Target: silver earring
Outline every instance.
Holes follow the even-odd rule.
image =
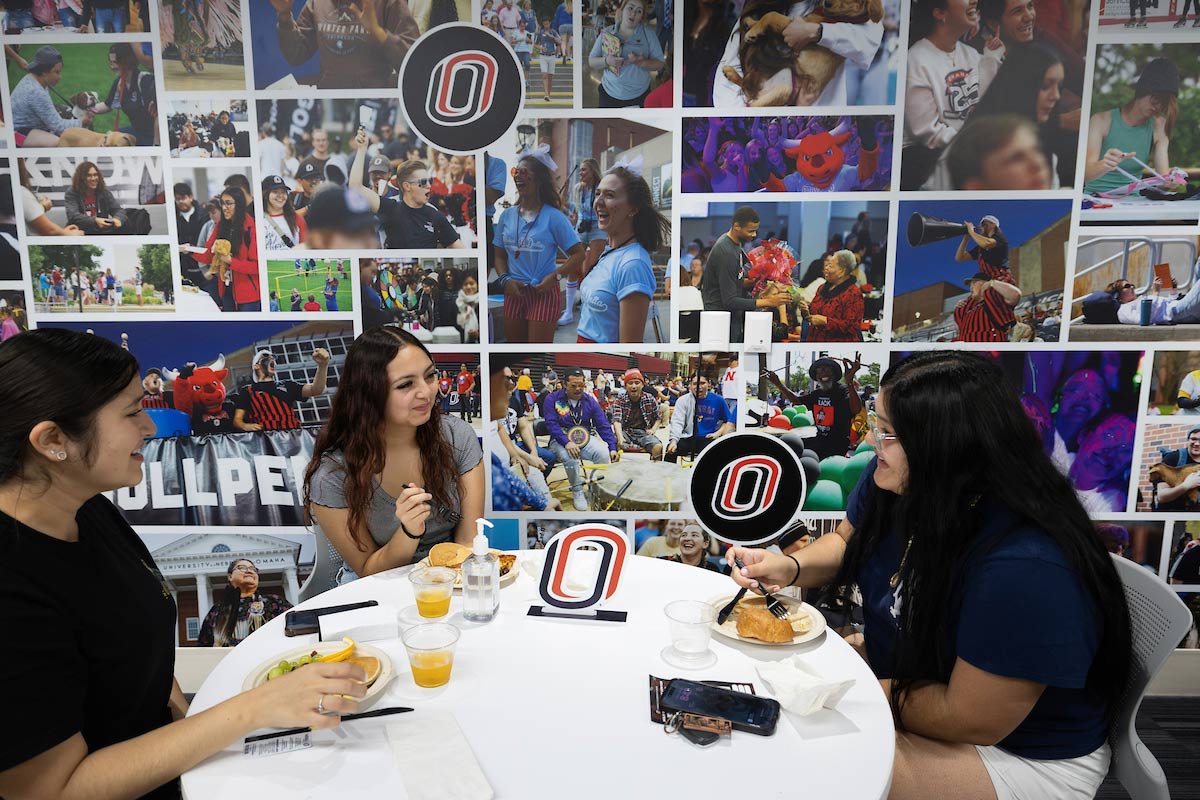
[[[67,454],[63,451],[52,451],[57,460],[61,462],[66,460]]]

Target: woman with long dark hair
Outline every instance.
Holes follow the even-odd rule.
[[[106,185],[98,165],[85,159],[78,164],[72,177],[71,188],[66,191],[64,199],[68,224],[76,226],[89,235],[128,233],[124,228],[128,223],[128,215]]]
[[[495,224],[493,244],[494,267],[504,294],[505,335],[508,342],[527,343],[551,343],[562,306],[558,277],[578,274],[584,258],[584,247],[566,215],[561,209],[551,167],[541,159],[550,157],[529,154],[522,157],[511,171],[518,195],[518,203],[504,210]],[[555,266],[559,250],[568,255],[562,266]]]
[[[233,647],[267,622],[284,613],[293,606],[285,600],[274,595],[259,593],[259,570],[250,559],[234,559],[227,568],[227,584],[218,600],[209,610],[202,624],[197,642],[200,647]]]
[[[747,564],[732,576],[741,585],[859,586],[864,606],[866,655],[892,705],[898,728],[891,797],[1092,797],[1106,775],[1111,757],[1106,735],[1130,674],[1131,632],[1123,588],[1110,557],[1068,479],[1051,462],[1016,393],[993,362],[984,356],[960,351],[929,351],[905,358],[884,375],[871,419],[870,440],[878,456],[863,474],[837,530],[790,557],[736,546],[729,555]]]
[[[684,5],[684,43],[683,106],[712,106],[712,92],[714,72],[722,56],[729,36],[736,22],[734,5],[717,0],[687,0]]]
[[[443,413],[438,402],[438,371],[429,352],[418,339],[400,328],[382,325],[367,331],[349,348],[329,421],[317,438],[304,481],[305,506],[313,520],[317,539],[315,571],[301,594],[305,599],[345,581],[422,560],[434,545],[449,540],[469,545],[475,535],[475,520],[484,514],[484,470],[477,435],[468,423]]]
[[[41,328],[0,343],[0,381],[5,409],[0,418],[0,627],[21,633],[21,656],[0,659],[0,681],[11,688],[4,713],[21,720],[21,732],[0,737],[0,795],[9,798],[85,796],[179,798],[178,776],[259,728],[336,727],[342,714],[353,713],[366,689],[362,669],[346,663],[309,665],[189,717],[186,697],[173,676],[178,617],[171,591],[144,543],[105,494],[143,482],[145,461],[138,451],[156,428],[141,405],[143,393],[138,363],[128,351],[106,338],[57,328]]]
[[[222,311],[261,311],[258,259],[254,219],[247,210],[245,193],[238,187],[225,187],[218,199],[221,215],[205,243],[206,252],[193,254],[193,258],[199,263],[212,265],[211,275],[217,279],[218,295]],[[228,250],[223,246],[217,246],[218,241],[228,242]]]
[[[1062,88],[1065,77],[1065,68],[1061,57],[1051,49],[1035,43],[1013,44],[994,80],[971,116],[973,121],[1001,114],[1016,114],[1036,122],[1042,147],[1056,182],[1050,188],[1073,185],[1078,136],[1078,130],[1064,130],[1060,121]]]
[[[623,165],[610,170],[598,184],[594,205],[599,228],[607,236],[607,247],[581,285],[582,309],[576,337],[579,343],[643,342],[648,310],[657,286],[651,257],[669,237],[669,222],[655,207],[650,189],[643,177]]]

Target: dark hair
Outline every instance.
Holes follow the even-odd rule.
[[[1037,98],[1047,71],[1056,64],[1062,64],[1062,58],[1055,52],[1037,43],[1022,43],[1012,45],[988,90],[972,113],[971,119],[1000,114],[1016,114],[1037,121]]]
[[[297,213],[291,198],[291,193],[284,188],[285,194],[285,199],[282,208],[282,212],[288,226],[289,231],[298,229],[297,218]],[[262,197],[265,215],[270,215],[270,210],[268,200],[271,193],[277,189],[273,189]]]
[[[568,380],[573,377],[585,378],[582,368],[573,366],[567,368],[564,372],[564,378]]]
[[[1006,143],[1021,129],[1029,129],[1040,140],[1036,123],[1030,118],[1010,113],[1003,113],[979,118],[973,116],[954,138],[949,147],[947,161],[953,188],[961,189],[967,180],[980,177],[983,159]]]
[[[1008,0],[978,0],[978,16],[983,21],[1000,21],[1004,15]]]
[[[342,453],[344,475],[343,488],[348,508],[348,530],[357,547],[364,550],[367,536],[365,510],[369,508],[374,490],[374,477],[383,471],[387,455],[382,433],[385,423],[386,400],[391,390],[386,368],[403,347],[417,347],[434,364],[428,349],[413,335],[398,327],[378,326],[367,330],[353,342],[347,353],[338,390],[333,399],[328,422],[318,435],[304,479],[304,507],[310,511],[312,481],[325,456],[336,449]],[[448,492],[449,485],[458,480],[452,446],[442,429],[440,404],[433,401],[429,420],[416,430],[416,446],[421,455],[423,488],[444,506],[451,506],[453,501]]]
[[[193,192],[192,188],[187,182],[176,182],[173,187],[173,194],[177,196],[192,196]]]
[[[555,185],[553,176],[549,168],[541,160],[529,155],[520,158],[518,163],[526,167],[533,175],[539,199],[542,204],[561,210],[561,201]]]
[[[247,176],[239,173],[233,173],[226,178],[223,184],[224,187],[228,187],[235,186],[245,191],[248,196],[253,194],[250,182]]]
[[[231,646],[234,640],[241,597],[241,591],[228,581],[220,598],[217,602],[218,612],[214,626],[214,646]],[[227,569],[227,579],[232,576],[234,569],[239,562],[246,561],[253,565],[253,561],[247,558],[238,558],[231,562]]]
[[[947,0],[913,0],[911,8],[909,36],[909,46],[931,35],[937,29],[937,19],[932,12],[936,10],[946,10],[948,6]]]
[[[44,421],[54,421],[67,436],[82,443],[84,464],[93,464],[96,435],[94,424],[97,411],[120,394],[140,374],[137,362],[129,352],[104,337],[56,328],[39,328],[13,337],[0,345],[0,386],[4,386],[4,412],[0,417],[0,482],[22,477],[29,448],[28,437],[35,426]]]
[[[106,191],[106,186],[103,175],[98,166],[93,162],[85,160],[78,163],[72,177],[71,186],[72,190],[81,195],[85,194],[86,190],[85,180],[87,172],[94,168],[100,176],[96,191],[98,196],[101,192]]]
[[[131,44],[126,42],[121,42],[110,45],[109,53],[115,56],[119,67],[137,69],[138,63],[136,55]]]
[[[232,198],[235,204],[234,213],[231,219],[226,220],[222,208],[222,215],[217,224],[218,233],[217,238],[227,239],[231,245],[231,252],[235,254],[242,252],[245,236],[244,230],[247,213],[245,196],[240,189],[235,186],[228,186],[221,192],[220,197],[228,196]]]
[[[912,532],[898,577],[899,630],[893,665],[875,665],[892,671],[892,704],[902,730],[902,707],[915,683],[925,680],[947,681],[953,664],[950,604],[966,573],[1012,532],[1006,528],[982,542],[975,533],[984,521],[976,505],[982,497],[991,511],[997,506],[1010,510],[1022,526],[1033,527],[1052,539],[1094,603],[1103,631],[1086,686],[1107,701],[1107,713],[1114,714],[1130,673],[1131,638],[1128,608],[1120,579],[1070,481],[1052,463],[1015,390],[994,363],[982,355],[961,351],[928,351],[909,356],[890,368],[880,381],[880,393],[887,392],[888,415],[908,460],[908,477],[902,495],[883,491],[869,492],[862,519],[850,540],[835,583],[843,588],[855,583],[891,529]]]
[[[615,176],[623,185],[628,203],[636,210],[632,223],[633,233],[637,242],[651,254],[659,250],[670,234],[670,221],[655,207],[650,189],[644,178],[631,172],[624,167],[617,167],[610,170],[608,174]]]
[[[741,206],[735,210],[732,219],[732,224],[736,226],[743,227],[749,224],[761,222],[759,216],[754,207],[748,206]]]

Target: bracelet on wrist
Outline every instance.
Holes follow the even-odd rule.
[[[789,558],[795,563],[796,569],[792,579],[791,580],[788,585],[792,586],[796,585],[800,572],[800,566],[798,561],[794,555],[788,554],[788,558]]]
[[[404,535],[411,539],[416,540],[420,540],[423,536],[423,534],[419,535],[414,535],[408,531],[403,521],[399,521],[400,528]]]

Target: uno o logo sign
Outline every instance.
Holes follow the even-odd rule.
[[[408,52],[400,70],[399,85],[405,117],[416,134],[440,150],[464,154],[487,148],[510,128],[520,112],[524,97],[524,79],[515,53],[496,33],[464,22],[440,26],[419,39]]]
[[[584,524],[561,530],[546,546],[545,563],[539,585],[539,593],[543,601],[553,607],[566,610],[580,610],[592,607],[603,599],[612,597],[617,588],[625,561],[629,553],[629,543],[624,533],[611,526],[599,524]]]
[[[772,505],[776,498],[783,470],[782,464],[770,456],[752,455],[738,458],[723,467],[718,476],[717,488],[712,501],[713,512],[725,519],[741,519],[758,514],[760,509]]]
[[[689,495],[697,519],[714,536],[725,543],[748,546],[768,543],[787,531],[801,512],[807,488],[803,470],[795,453],[786,444],[767,434],[746,432],[723,437],[703,450],[692,469],[689,485]]]

